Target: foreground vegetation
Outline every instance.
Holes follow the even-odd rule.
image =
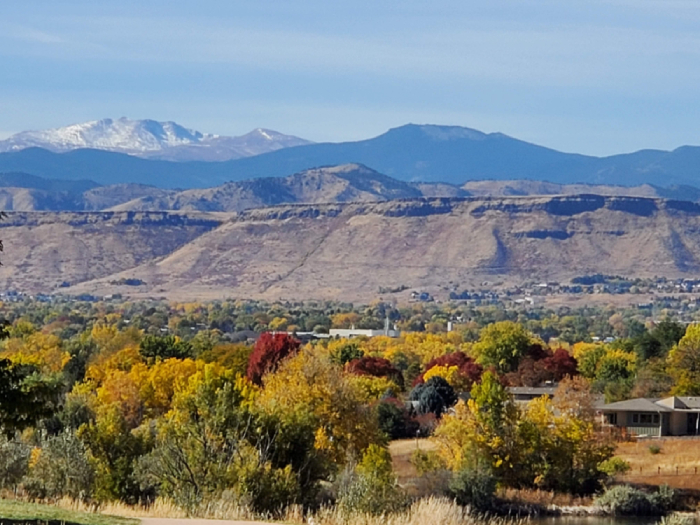
[[[0,520],[28,521],[57,522],[84,525],[138,525],[138,520],[91,512],[82,512],[64,509],[55,505],[51,505],[23,502],[16,500],[0,499]]]
[[[623,336],[607,343],[593,341],[590,331],[583,340],[568,342],[561,339],[575,319],[539,320],[540,333],[531,330],[534,321],[509,312],[479,310],[477,322],[454,310],[454,332],[441,331],[435,312],[415,304],[413,324],[429,331],[408,332],[396,339],[385,337],[351,340],[315,339],[305,344],[284,331],[303,319],[319,333],[329,326],[370,325],[401,310],[379,304],[365,310],[364,317],[353,308],[320,315],[313,307],[276,305],[257,312],[250,303],[194,305],[75,303],[52,305],[15,303],[2,306],[8,318],[0,351],[0,487],[24,499],[43,501],[75,500],[89,506],[167,504],[190,516],[288,518],[291,512],[348,521],[366,515],[402,515],[408,520],[439,500],[419,500],[437,496],[450,517],[469,509],[483,513],[514,509],[502,497],[510,490],[561,491],[577,496],[598,494],[630,466],[614,455],[616,446],[596,421],[593,407],[596,394],[614,400],[636,395],[700,393],[700,328],[665,320],[644,325],[619,313],[608,317],[607,324]],[[432,436],[432,445],[411,453],[409,460],[422,479],[414,488],[399,482],[387,445],[391,440]],[[507,386],[536,386],[547,382],[559,384],[555,397],[537,399],[524,406],[514,403]],[[673,507],[667,493],[649,498],[649,512],[662,513]],[[236,341],[228,328],[250,328],[243,321],[280,332],[251,333]],[[614,494],[599,501],[642,500],[638,494]],[[544,338],[546,329],[560,336]]]

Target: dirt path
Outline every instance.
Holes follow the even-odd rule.
[[[219,520],[176,518],[142,518],[141,521],[143,525],[280,525],[278,524],[270,524],[262,522]]]

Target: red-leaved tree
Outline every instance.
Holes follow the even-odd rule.
[[[300,341],[286,334],[272,334],[268,332],[262,334],[257,341],[250,357],[247,372],[247,376],[249,380],[257,385],[261,385],[263,376],[267,373],[274,371],[282,360],[289,356],[297,353],[300,347]]]
[[[365,375],[377,377],[384,377],[394,381],[402,390],[404,385],[403,376],[400,371],[393,366],[387,359],[378,357],[365,356],[351,361],[346,365],[346,370],[351,373],[358,375]]]
[[[427,363],[422,374],[415,379],[414,386],[424,382],[424,374],[432,368],[436,366],[453,367],[458,367],[458,374],[464,379],[467,386],[471,386],[475,382],[479,381],[484,370],[482,366],[477,363],[470,357],[462,351],[457,351],[433,359]]]
[[[565,349],[559,348],[553,353],[549,350],[544,350],[544,354],[540,353],[537,357],[527,356],[522,359],[516,371],[514,371],[505,375],[507,382],[510,386],[522,386],[533,387],[540,386],[546,382],[558,382],[568,376],[572,377],[578,374],[577,369],[577,362]]]
[[[555,381],[560,381],[568,376],[573,377],[578,374],[577,367],[577,361],[565,348],[558,348],[551,357],[544,358],[544,367],[553,374]]]

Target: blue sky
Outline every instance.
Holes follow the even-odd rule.
[[[562,150],[601,155],[647,148],[671,149],[683,144],[700,144],[700,3],[696,0],[536,0],[532,1],[480,0],[354,0],[256,0],[178,1],[24,0],[0,5],[0,136],[27,129],[39,129],[107,117],[150,118],[175,121],[204,132],[237,135],[261,126],[319,141],[353,140],[371,137],[408,122],[464,125],[485,131],[496,131]]]

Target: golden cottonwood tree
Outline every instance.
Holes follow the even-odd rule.
[[[377,421],[369,407],[365,404],[366,396],[353,379],[344,374],[340,367],[331,363],[329,359],[307,347],[297,355],[284,361],[277,371],[266,376],[258,405],[268,413],[275,414],[281,419],[312,419],[315,432],[315,448],[326,453],[333,462],[342,465],[348,453],[358,455],[371,444],[382,441]]]

